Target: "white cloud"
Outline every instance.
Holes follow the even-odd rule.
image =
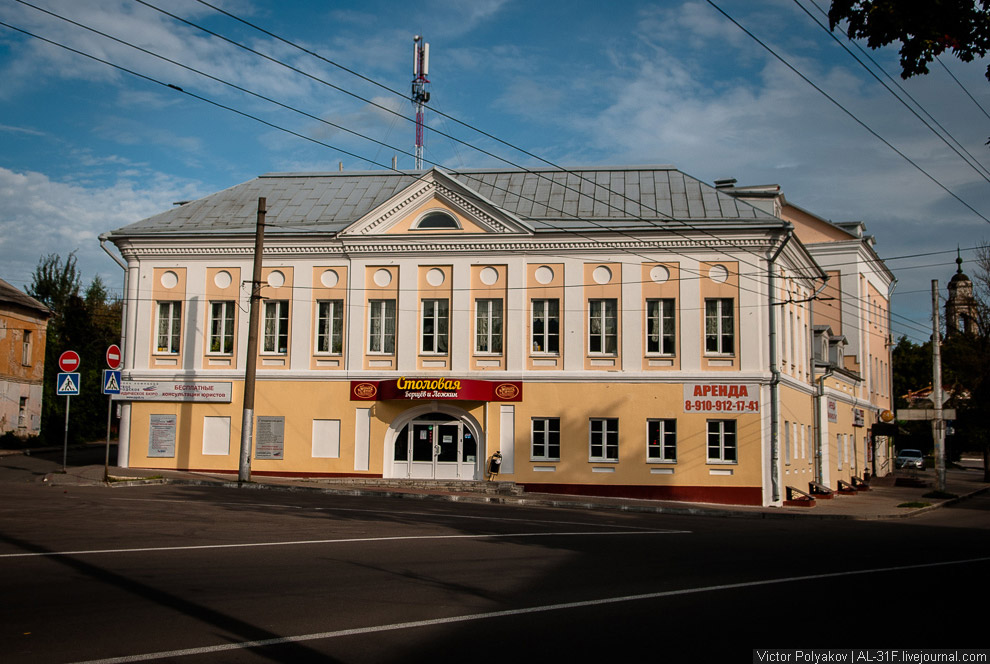
[[[265,90],[269,96],[284,99],[305,99],[317,85],[311,80],[291,73],[285,68],[143,5],[121,0],[97,0],[81,3],[70,0],[53,0],[49,5],[50,15],[13,2],[0,6],[0,17],[39,36],[160,81],[216,94],[229,94],[230,90],[220,83],[209,81],[197,74],[132,48],[129,44],[243,87]],[[26,36],[18,36],[20,44],[3,68],[8,96],[40,81],[66,79],[130,84],[134,78],[121,70]],[[260,33],[231,34],[233,40],[254,48],[274,59],[294,64],[304,56],[289,46],[260,37]],[[212,10],[189,0],[169,3],[169,11],[194,23],[216,15]],[[321,69],[311,61],[306,64],[307,70],[320,74]],[[101,36],[85,28],[102,32],[120,41]]]
[[[4,266],[0,277],[18,286],[27,285],[39,258],[53,252],[65,257],[77,250],[78,264],[86,283],[99,273],[110,285],[119,286],[123,273],[99,247],[99,235],[168,209],[174,201],[194,198],[204,193],[189,183],[161,176],[145,181],[140,185],[124,179],[109,188],[89,187],[55,181],[43,174],[34,172],[18,172],[0,167],[0,200],[5,201],[0,216],[0,265]]]

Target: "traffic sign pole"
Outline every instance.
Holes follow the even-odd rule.
[[[112,420],[113,392],[108,390],[108,381],[105,374],[103,384],[103,388],[108,397],[107,431],[106,436],[105,459],[104,481],[109,483],[109,454]],[[122,360],[122,355],[119,345],[113,344],[107,349],[105,357],[106,362],[111,371],[117,370],[121,366]],[[119,393],[120,381],[118,378],[116,384],[116,392]]]
[[[67,472],[67,448],[69,425],[70,396],[66,394],[65,423],[63,457],[62,472],[63,474]]]
[[[66,350],[60,356],[58,362],[60,370],[65,373],[58,375],[56,389],[57,394],[64,393],[66,397],[65,422],[62,472],[67,473],[67,453],[69,424],[70,402],[71,393],[78,394],[80,387],[80,376],[77,372],[81,364],[80,354],[73,350]]]
[[[108,395],[107,433],[106,437],[105,458],[104,481],[109,483],[109,454],[111,430],[112,412],[112,395]]]

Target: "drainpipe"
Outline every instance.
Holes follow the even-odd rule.
[[[128,265],[123,259],[111,251],[107,244],[110,234],[105,233],[99,236],[100,246],[114,262],[118,264],[124,272],[123,293],[124,294],[122,308],[121,341],[121,349],[124,353],[126,336],[127,302],[127,293]]]
[[[777,305],[776,294],[775,262],[793,235],[793,230],[789,228],[783,240],[768,260],[769,344],[769,352],[771,380],[770,385],[771,467],[771,480],[772,502],[780,501],[779,470],[779,393],[780,372],[778,367],[777,348],[776,314],[775,309]]]
[[[823,375],[819,377],[815,393],[815,398],[816,402],[815,409],[815,456],[814,477],[815,483],[822,483],[823,479],[822,454],[823,444],[822,417],[821,418],[822,406],[822,402],[825,392],[825,380],[833,374],[833,368],[831,365]]]
[[[898,281],[894,276],[888,289],[886,330],[887,338],[885,345],[885,350],[893,346],[892,325],[892,297]],[[893,380],[892,351],[887,354],[887,398],[890,410],[895,410]],[[876,444],[871,433],[870,440],[871,450],[873,462],[872,471],[873,476],[877,476],[877,451]],[[887,445],[884,456],[885,463],[889,463],[893,456],[893,448],[891,438],[886,437]]]
[[[122,356],[122,365],[129,352],[127,345],[128,292],[129,274],[128,264],[108,247],[110,233],[104,233],[99,236],[100,246],[111,259],[121,267],[124,272],[123,287],[121,331],[120,336],[120,345]],[[130,402],[121,402],[121,415],[119,424],[118,445],[118,455],[117,466],[127,468],[129,456],[129,428]]]

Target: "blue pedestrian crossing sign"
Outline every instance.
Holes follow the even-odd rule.
[[[121,371],[117,370],[103,370],[103,382],[102,393],[106,395],[119,394],[121,390]]]
[[[80,391],[80,374],[77,372],[69,372],[67,373],[58,373],[57,382],[57,390],[56,394],[59,396],[72,396],[79,395]]]

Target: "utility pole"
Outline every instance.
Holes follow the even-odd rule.
[[[935,452],[936,476],[936,489],[941,492],[945,492],[945,452],[944,448],[945,434],[945,427],[943,419],[943,403],[940,347],[941,343],[940,330],[940,309],[938,280],[932,280],[933,332],[932,340],[933,356],[933,374],[931,399],[934,406],[933,433]]]
[[[266,198],[260,197],[258,202],[253,271],[251,285],[249,329],[245,375],[238,482],[250,482],[250,466],[253,436],[255,391],[258,348],[258,333],[260,316],[262,263],[264,240],[264,230],[266,210]]]

